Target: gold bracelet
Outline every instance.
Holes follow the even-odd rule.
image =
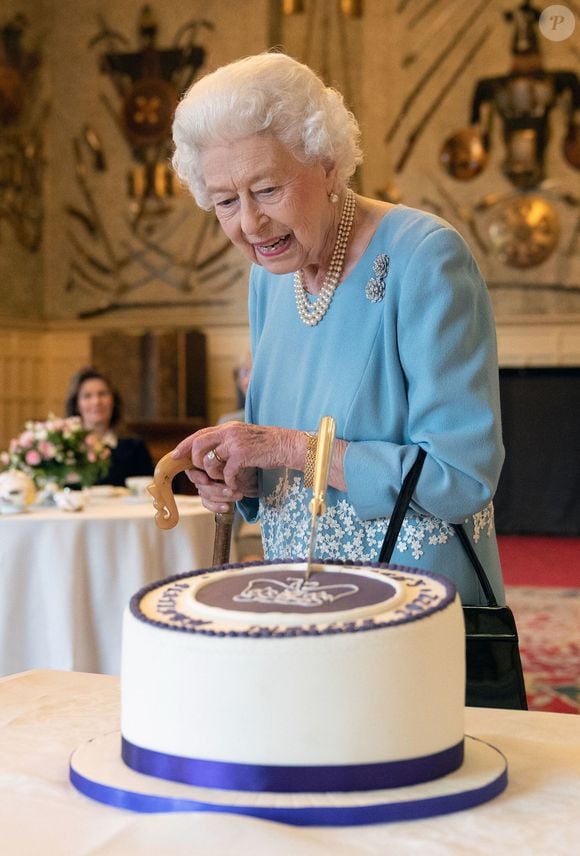
[[[308,443],[304,465],[304,487],[313,487],[318,436],[316,433],[304,432],[308,439]]]

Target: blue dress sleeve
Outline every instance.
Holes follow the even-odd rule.
[[[485,507],[494,496],[504,456],[501,434],[498,370],[494,322],[487,288],[467,246],[459,234],[451,228],[438,227],[419,240],[402,275],[390,286],[398,290],[384,312],[395,312],[395,317],[385,321],[385,328],[397,338],[398,365],[388,370],[402,373],[407,394],[407,434],[402,444],[379,440],[350,442],[346,450],[344,464],[348,498],[362,519],[389,516],[404,477],[414,462],[418,446],[423,446],[427,455],[411,507],[416,512],[429,514],[450,522],[460,522]],[[386,403],[390,397],[378,393],[378,400]]]

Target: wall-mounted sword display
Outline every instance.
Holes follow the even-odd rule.
[[[458,81],[469,67],[493,31],[491,26],[487,26],[482,32],[440,89],[437,95],[407,137],[404,148],[396,164],[395,170],[397,173],[403,170],[416,144],[431,120],[449,93],[456,85]]]

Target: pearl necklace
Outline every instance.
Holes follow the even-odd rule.
[[[308,301],[303,272],[299,270],[294,273],[294,288],[296,304],[299,316],[303,323],[311,327],[318,325],[327,312],[342,274],[347,246],[353,226],[356,206],[356,198],[352,190],[348,189],[338,229],[337,236],[328,270],[324,278],[323,286],[316,300],[312,304]]]

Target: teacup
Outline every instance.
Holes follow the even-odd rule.
[[[65,489],[57,491],[54,495],[54,500],[58,508],[64,511],[74,512],[83,510],[85,505],[85,498],[82,492],[65,488]]]
[[[151,498],[147,488],[153,483],[153,476],[133,476],[127,478],[125,481],[125,485],[129,491],[131,496],[142,498]]]

